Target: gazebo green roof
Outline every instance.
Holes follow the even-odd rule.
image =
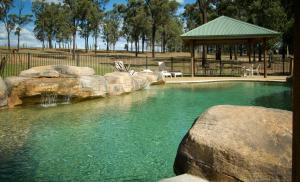
[[[248,23],[225,16],[221,16],[217,18],[192,30],[181,35],[182,39],[191,39],[198,40],[203,39],[201,40],[208,39],[240,39],[263,38],[270,38],[278,36],[280,33],[276,31],[265,28],[252,24]]]

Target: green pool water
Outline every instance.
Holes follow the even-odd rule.
[[[157,86],[152,86],[150,89],[120,96],[83,102],[70,105],[58,105],[57,107],[45,108],[33,106],[0,111],[0,181],[31,181],[151,181],[156,181],[162,178],[173,176],[173,164],[179,143],[197,117],[209,107],[222,104],[263,106],[282,109],[291,110],[291,88],[283,84],[246,82],[248,83],[232,83],[184,84]]]

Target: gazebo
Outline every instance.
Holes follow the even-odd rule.
[[[266,79],[266,41],[276,37],[281,34],[279,32],[268,29],[255,25],[238,20],[225,16],[221,16],[194,29],[181,35],[181,36],[185,43],[189,45],[191,50],[191,64],[192,76],[196,75],[195,74],[195,46],[202,45],[204,46],[209,45],[218,45],[223,44],[231,45],[244,44],[251,45],[259,43],[263,43],[263,60],[264,76]],[[251,49],[249,49],[250,52],[248,54],[250,60],[251,58]]]

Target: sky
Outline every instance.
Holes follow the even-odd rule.
[[[34,23],[32,22],[31,22],[23,28],[21,32],[20,43],[20,47],[41,47],[42,43],[35,38],[33,32],[34,27]],[[10,11],[10,13],[14,13],[17,14],[20,5],[20,1],[22,1],[24,5],[23,14],[32,14],[32,1],[35,1],[33,0],[14,0],[14,6]],[[0,23],[0,46],[7,45],[7,34],[4,26],[3,23]],[[188,3],[193,3],[197,0],[175,0],[180,3],[180,6],[178,10],[178,13],[182,13],[184,9],[184,5]],[[119,4],[121,3],[126,4],[126,0],[110,0],[108,4],[104,7],[108,10],[112,8],[113,4]],[[126,42],[123,38],[120,38],[116,45],[116,50],[124,50],[124,49]],[[17,44],[17,38],[14,34],[14,30],[11,34],[11,46],[16,46]],[[77,36],[77,47],[80,48],[84,48],[84,40]],[[97,41],[101,49],[106,49],[106,45],[101,39]],[[57,3],[63,0],[45,0],[48,2],[53,2]],[[93,39],[91,37],[90,39],[90,43],[93,43]]]

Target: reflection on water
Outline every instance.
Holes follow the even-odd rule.
[[[268,95],[263,96],[255,98],[254,101],[255,105],[267,107],[271,108],[275,108],[287,110],[292,110],[292,90],[287,90],[283,91],[275,93]]]
[[[45,108],[33,106],[11,110],[4,110],[0,112],[0,181],[120,181],[124,180],[151,181],[174,175],[172,167],[178,146],[182,138],[192,124],[195,118],[208,108],[212,106],[222,104],[245,105],[255,105],[285,109],[291,109],[291,100],[290,88],[280,84],[246,83],[211,83],[209,84],[199,84],[155,86],[145,90],[126,95],[111,97],[67,105],[59,105],[55,107]]]

